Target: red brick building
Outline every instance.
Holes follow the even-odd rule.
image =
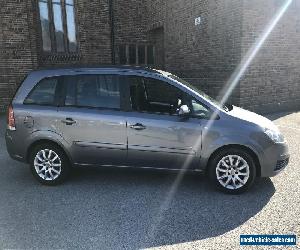
[[[0,110],[5,110],[16,88],[27,73],[33,69],[77,65],[88,65],[115,64],[150,65],[170,71],[190,80],[194,84],[200,87],[210,95],[218,96],[225,84],[253,44],[276,13],[284,4],[289,3],[288,8],[239,82],[230,99],[233,103],[262,113],[283,110],[300,109],[300,1],[296,0],[223,0],[192,0],[188,1],[178,0],[124,0],[7,0],[1,2],[0,15]]]

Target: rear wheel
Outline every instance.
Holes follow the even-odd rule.
[[[69,176],[70,170],[70,165],[68,160],[65,154],[58,146],[50,144],[42,144],[37,146],[32,150],[30,160],[30,165],[31,171],[34,177],[41,183],[47,185],[54,185],[58,184],[62,182]]]
[[[256,168],[255,163],[252,156],[247,152],[243,150],[237,149],[225,149],[214,156],[210,163],[209,170],[209,176],[211,180],[215,185],[218,189],[226,193],[235,194],[243,193],[249,189],[253,184],[255,179],[256,173]]]

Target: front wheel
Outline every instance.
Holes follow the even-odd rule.
[[[217,188],[226,193],[234,194],[238,194],[242,193],[246,191],[253,185],[256,175],[256,170],[255,163],[252,156],[248,153],[243,150],[237,149],[227,149],[220,152],[211,160],[209,168],[209,176],[211,180]]]
[[[37,146],[32,150],[30,160],[30,165],[31,171],[34,177],[41,183],[47,185],[55,185],[60,183],[64,181],[68,177],[70,170],[70,165],[68,160],[65,154],[58,146],[50,144],[42,144]]]

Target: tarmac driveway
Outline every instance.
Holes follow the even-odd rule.
[[[42,186],[33,179],[27,166],[10,159],[6,151],[4,139],[5,117],[0,117],[0,248],[17,249],[134,249],[158,247],[164,249],[216,249],[220,248],[235,249],[239,248],[239,234],[296,234],[300,237],[300,180],[299,176],[300,148],[300,113],[271,115],[288,140],[290,148],[291,160],[287,169],[277,177],[258,180],[254,188],[244,195],[232,196],[217,192],[209,185],[204,176],[197,174],[188,174],[174,186],[177,174],[161,171],[104,168],[82,169],[76,171],[68,182],[56,187]]]

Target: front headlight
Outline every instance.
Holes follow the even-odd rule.
[[[278,131],[276,131],[266,128],[264,132],[272,141],[276,143],[280,143],[284,142],[284,138],[282,134]]]

